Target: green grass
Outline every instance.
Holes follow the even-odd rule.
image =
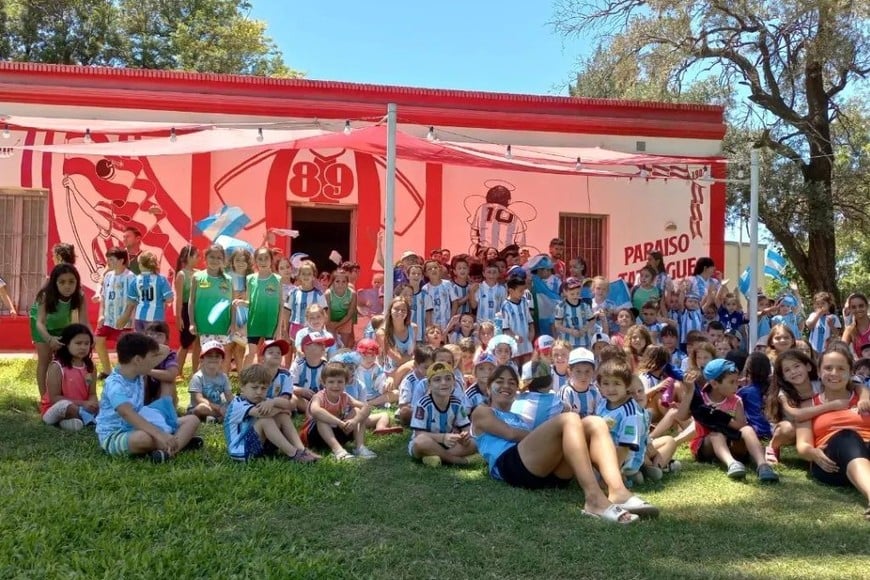
[[[870,527],[862,518],[858,492],[827,488],[807,480],[801,462],[791,459],[778,488],[729,481],[721,471],[684,460],[684,471],[660,485],[643,486],[639,492],[663,509],[660,519],[622,529],[583,518],[578,489],[530,493],[491,481],[482,470],[429,469],[408,460],[405,435],[373,439],[370,446],[381,456],[373,461],[352,464],[324,461],[309,467],[268,459],[244,466],[227,459],[220,426],[203,426],[206,448],[159,467],[142,460],[112,459],[100,452],[93,432],[67,433],[41,425],[37,413],[33,361],[0,359],[0,578],[276,577],[285,578],[787,578],[866,578],[870,565]]]

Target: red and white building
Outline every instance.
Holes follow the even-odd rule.
[[[242,207],[252,221],[238,237],[258,246],[270,228],[299,230],[298,239],[285,238],[288,251],[302,251],[323,258],[333,249],[366,267],[374,265],[378,232],[383,228],[385,159],[381,152],[348,148],[296,148],[285,143],[293,135],[330,129],[340,136],[347,120],[355,131],[384,117],[387,103],[398,103],[399,131],[424,139],[432,126],[438,138],[474,153],[479,161],[458,165],[399,155],[396,188],[395,250],[423,253],[446,247],[455,254],[470,250],[473,224],[490,188],[501,183],[511,192],[500,221],[522,224],[513,240],[543,252],[552,237],[566,238],[568,255],[582,255],[595,275],[633,277],[652,248],[663,251],[675,277],[690,275],[696,257],[709,255],[721,265],[724,255],[725,185],[714,180],[725,176],[719,148],[726,129],[720,107],[490,93],[161,71],[99,68],[0,62],[0,229],[0,270],[21,312],[25,312],[48,270],[51,245],[60,241],[76,244],[83,283],[90,289],[97,287],[103,251],[119,242],[124,226],[132,223],[144,232],[143,247],[161,254],[166,272],[174,268],[178,249],[189,241],[205,246],[191,224],[229,205]],[[30,348],[25,317],[0,316],[0,349]],[[552,160],[536,172],[513,162],[524,158]],[[579,156],[578,172],[549,170],[550,165],[574,166]],[[260,127],[268,135],[264,141],[253,140]]]

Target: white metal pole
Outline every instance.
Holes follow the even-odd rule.
[[[750,154],[750,260],[751,267],[750,272],[749,315],[750,322],[749,335],[749,352],[753,351],[758,338],[758,289],[759,285],[758,250],[758,216],[759,194],[759,149],[753,148]]]
[[[394,248],[395,226],[395,189],[396,155],[397,106],[394,102],[387,105],[387,151],[385,183],[385,225],[384,248],[384,318],[390,316],[389,305],[392,299],[394,290]]]

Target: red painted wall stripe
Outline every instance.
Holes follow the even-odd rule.
[[[424,257],[428,258],[431,251],[441,248],[442,238],[443,178],[443,164],[427,163],[425,173],[426,195],[424,211],[425,235]]]
[[[716,181],[712,184],[710,190],[710,228],[709,232],[710,240],[710,256],[714,261],[719,269],[724,271],[725,251],[724,241],[725,233],[726,198],[726,183]],[[713,163],[711,167],[711,176],[716,179],[725,179],[727,175],[727,166],[723,163]]]

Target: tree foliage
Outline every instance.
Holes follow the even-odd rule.
[[[80,65],[180,70],[285,77],[300,76],[285,65],[281,53],[271,38],[265,34],[266,23],[248,18],[251,5],[247,0],[0,0],[0,59]]]
[[[867,188],[861,170],[867,156],[857,154],[867,142],[866,117],[849,97],[864,88],[870,71],[870,1],[858,0],[560,0],[554,24],[561,33],[597,38],[598,50],[587,63],[608,63],[608,68],[598,68],[598,79],[583,71],[574,90],[581,92],[598,87],[615,92],[609,96],[679,100],[700,96],[705,101],[715,100],[716,88],[733,94],[728,116],[731,127],[726,144],[735,160],[747,161],[749,147],[764,147],[764,177],[760,218],[782,248],[809,289],[832,291],[838,298],[836,230],[846,224],[867,223]],[[740,187],[748,197],[748,187]]]

